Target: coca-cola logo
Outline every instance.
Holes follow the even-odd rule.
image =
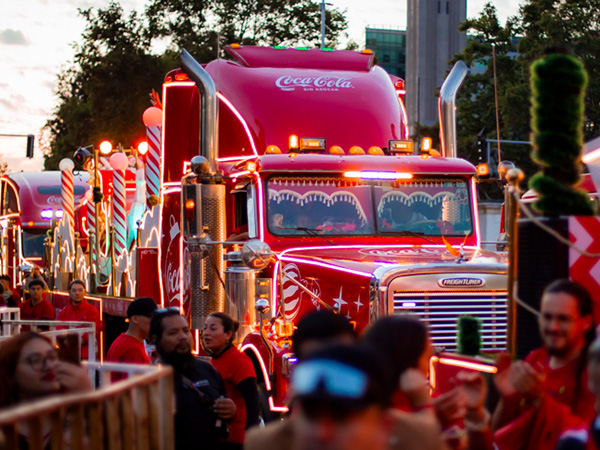
[[[294,77],[289,75],[278,78],[275,83],[277,87],[284,91],[293,91],[299,87],[305,91],[338,91],[341,89],[346,89],[353,88],[353,86],[350,78],[333,76],[307,77]]]
[[[61,196],[51,195],[47,197],[47,203],[50,204],[59,204],[62,202],[62,198]]]

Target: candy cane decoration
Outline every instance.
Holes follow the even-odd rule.
[[[91,270],[95,267],[96,261],[96,252],[95,243],[93,246],[92,234],[97,240],[96,231],[96,211],[95,204],[93,201],[93,191],[90,187],[90,190],[86,191],[85,197],[87,201],[86,203],[87,211],[87,222],[88,244],[88,251],[91,256],[92,265]]]
[[[74,164],[72,160],[68,158],[65,158],[60,161],[59,166],[61,173],[61,197],[62,201],[63,215],[67,218],[71,231],[74,231],[74,191],[73,172]]]
[[[160,202],[161,184],[161,138],[162,110],[156,107],[150,107],[144,112],[143,119],[147,129],[148,151],[146,158],[145,174],[146,178],[147,200],[148,210]]]
[[[123,253],[126,248],[127,236],[126,194],[125,185],[125,170],[113,170],[113,200],[112,204],[113,208],[112,215],[113,220],[112,221],[115,228],[115,235],[114,239],[115,251],[117,258]]]

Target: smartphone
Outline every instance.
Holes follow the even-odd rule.
[[[74,333],[69,334],[57,336],[58,356],[60,360],[68,362],[79,365],[81,360],[80,357],[80,348],[79,335]]]

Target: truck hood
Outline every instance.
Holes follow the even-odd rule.
[[[460,260],[451,254],[445,246],[435,245],[412,246],[400,245],[393,246],[333,246],[291,249],[282,252],[281,257],[284,262],[305,262],[309,264],[324,265],[333,269],[337,268],[343,271],[354,271],[371,274],[381,267],[398,266],[399,270],[404,266],[414,269],[437,266],[442,266],[450,272],[455,272],[477,270],[474,266],[481,267],[497,266],[496,269],[505,270],[506,260],[502,255],[481,249],[471,247],[462,249],[464,254]]]

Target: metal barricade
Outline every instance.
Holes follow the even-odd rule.
[[[80,336],[79,341],[81,343],[84,335],[88,335],[88,344],[89,352],[88,361],[92,362],[96,361],[96,330],[95,323],[91,322],[77,321],[36,320],[2,320],[2,334],[0,337],[0,345],[5,340],[12,336],[21,332],[23,326],[28,326],[34,331],[47,336],[52,340],[53,344],[56,344],[56,337],[68,334],[77,334]],[[56,329],[59,327],[66,327],[62,329]],[[44,329],[41,332],[40,328]]]
[[[10,334],[9,331],[10,328],[6,325],[5,326],[5,321],[11,321],[20,319],[20,308],[16,307],[0,307],[0,323],[2,326],[0,327],[2,335]]]
[[[41,400],[0,410],[0,430],[3,434],[7,450],[19,450],[19,430],[29,429],[29,450],[43,450],[45,443],[44,432],[49,431],[51,450],[73,449],[108,450],[174,450],[174,415],[175,405],[172,367],[166,366],[154,366],[112,363],[108,364],[86,363],[93,379],[109,380],[111,371],[133,373],[130,378],[103,386],[89,393],[60,394]]]

